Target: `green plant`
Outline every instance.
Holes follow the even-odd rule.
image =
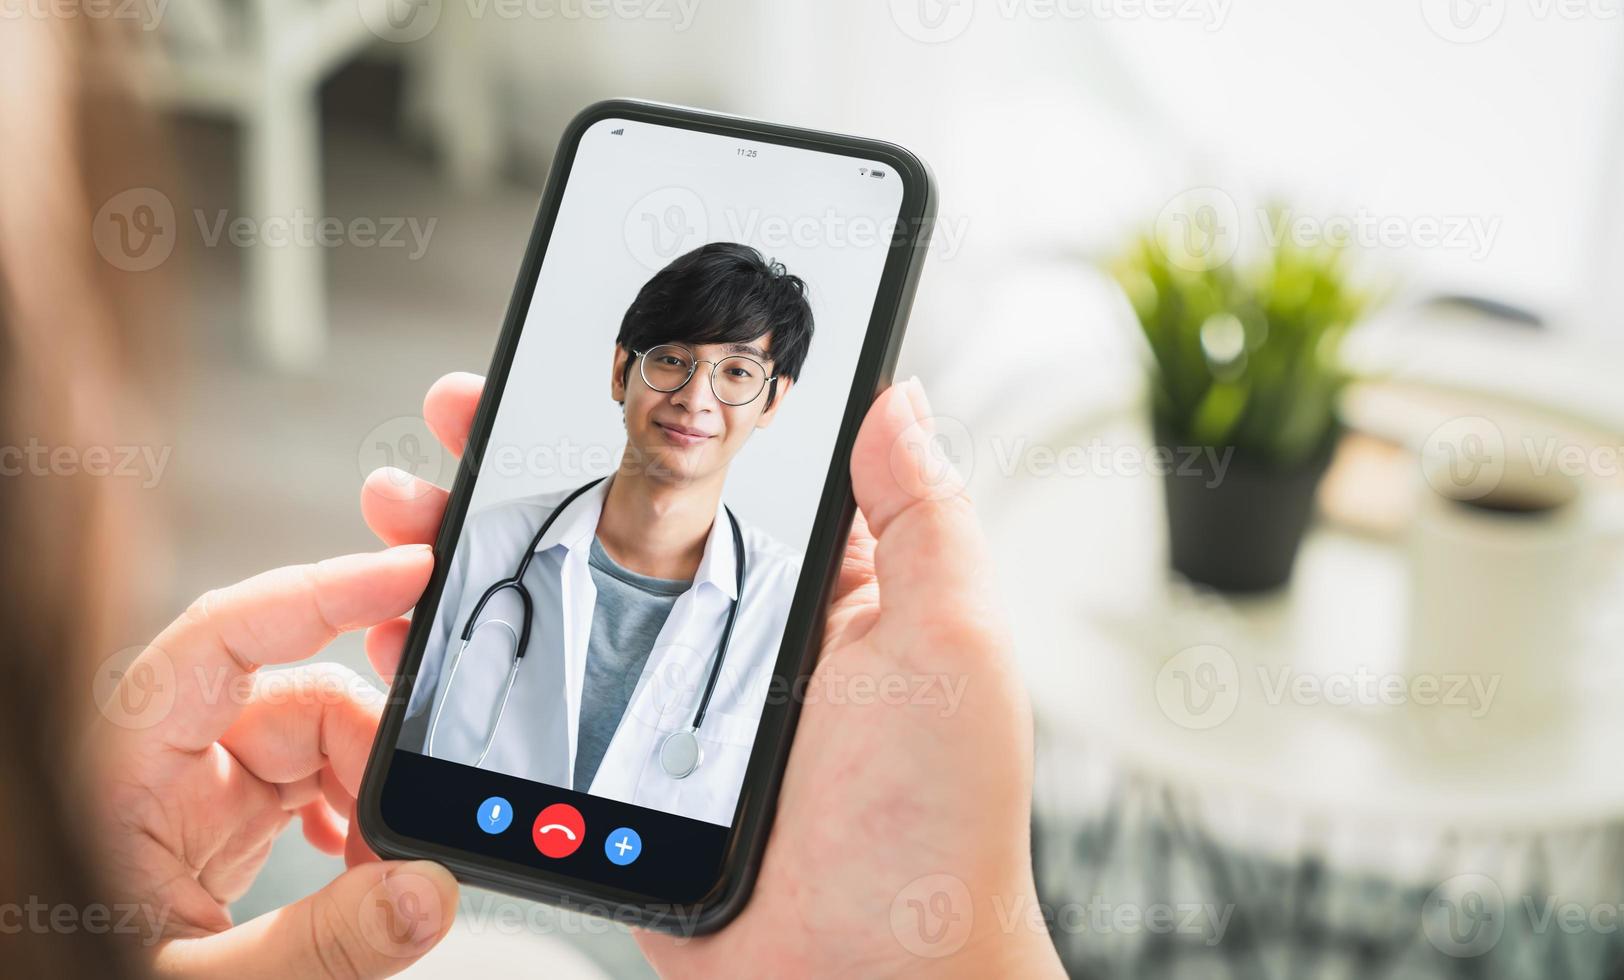
[[[1303,246],[1283,239],[1252,262],[1225,261],[1208,266],[1172,260],[1162,241],[1149,234],[1136,240],[1110,268],[1133,307],[1153,358],[1153,411],[1160,435],[1183,444],[1227,447],[1282,468],[1303,462],[1321,450],[1336,428],[1336,400],[1347,379],[1336,362],[1337,348],[1346,331],[1369,306],[1369,297],[1351,284],[1345,251],[1332,245]]]

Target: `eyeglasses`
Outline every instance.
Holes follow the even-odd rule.
[[[643,352],[633,350],[631,354],[640,358],[639,369],[644,382],[652,389],[664,393],[674,392],[684,387],[693,376],[699,363],[711,363],[710,382],[714,395],[724,404],[735,407],[749,404],[758,398],[768,382],[776,381],[776,375],[768,376],[765,367],[753,358],[742,355],[731,355],[713,363],[696,358],[693,352],[679,345],[660,345]]]

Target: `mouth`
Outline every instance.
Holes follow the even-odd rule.
[[[654,423],[667,441],[675,445],[687,447],[700,444],[715,436],[696,429],[655,421]]]

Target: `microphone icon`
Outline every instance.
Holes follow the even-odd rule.
[[[488,834],[494,835],[503,832],[510,826],[512,821],[513,807],[505,798],[492,796],[481,803],[477,815],[477,822],[481,830]]]

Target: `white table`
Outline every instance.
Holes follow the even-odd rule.
[[[1045,900],[1141,909],[1157,903],[1232,909],[1227,927],[1176,935],[1105,929],[1081,916],[1056,939],[1074,967],[1109,976],[1178,975],[1210,969],[1281,975],[1359,975],[1397,967],[1425,976],[1591,975],[1624,949],[1617,932],[1589,923],[1576,936],[1537,916],[1554,899],[1604,914],[1624,900],[1624,783],[1617,751],[1624,741],[1620,670],[1605,640],[1617,623],[1593,623],[1601,638],[1568,702],[1553,716],[1362,702],[1333,704],[1329,679],[1404,673],[1408,578],[1404,540],[1365,537],[1321,524],[1309,534],[1290,590],[1274,597],[1233,601],[1175,583],[1167,573],[1160,476],[1120,472],[1071,476],[1004,473],[978,445],[972,491],[982,500],[1040,730],[1037,855]],[[1015,401],[978,427],[977,442],[1000,436],[1053,446],[1148,446],[1149,434],[1136,405],[1074,424],[1048,404]],[[1226,701],[1185,700],[1196,670],[1220,670]],[[1320,681],[1316,697],[1278,697],[1281,671]]]

